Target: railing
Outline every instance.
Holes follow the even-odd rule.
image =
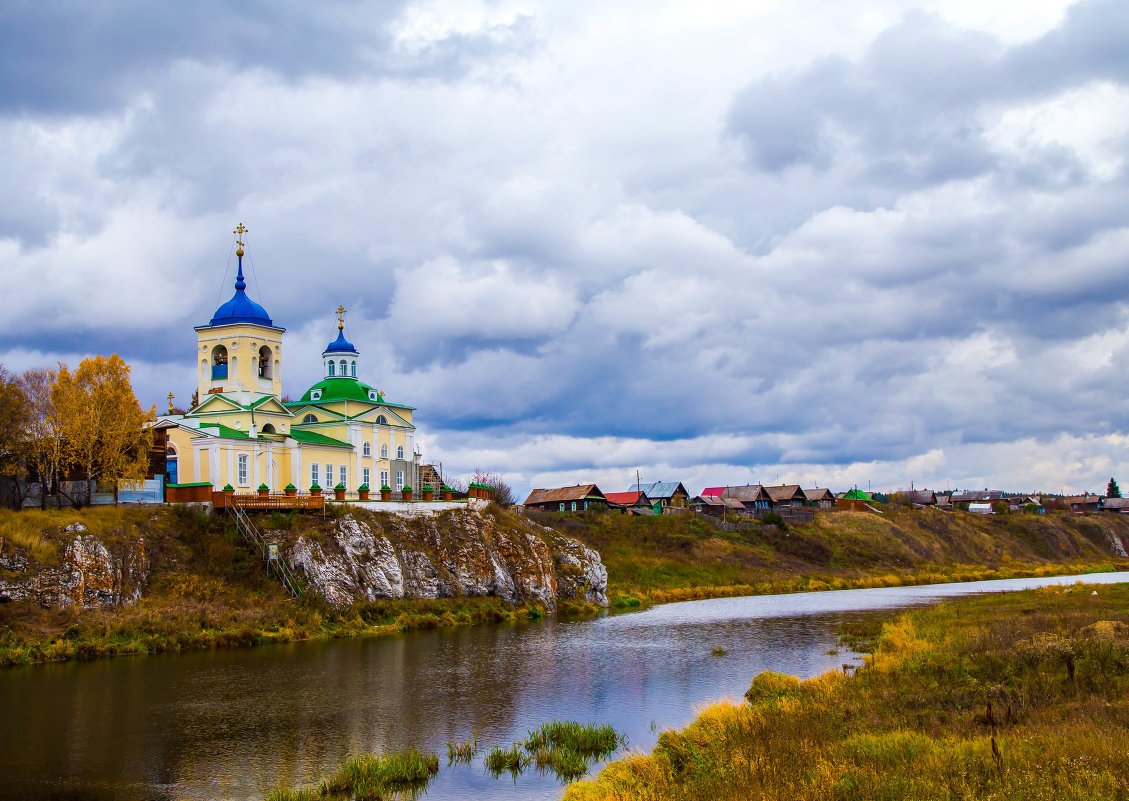
[[[224,379],[228,378],[228,365],[224,364],[220,365],[212,365],[211,370],[211,377],[213,380]]]
[[[284,557],[278,552],[275,558],[271,558],[270,545],[265,539],[243,509],[236,505],[231,505],[227,507],[229,514],[233,516],[240,532],[247,541],[259,548],[261,557],[267,564],[267,570],[278,578],[293,599],[301,596],[301,587],[295,579]]]
[[[299,495],[272,494],[261,496],[257,494],[229,494],[222,492],[213,492],[212,497],[215,508],[228,508],[235,507],[243,509],[262,510],[278,510],[301,509],[321,511],[325,505],[325,495],[319,495],[297,494]]]

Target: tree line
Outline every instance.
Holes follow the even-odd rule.
[[[129,379],[131,367],[117,355],[85,357],[74,371],[61,361],[56,368],[34,367],[16,375],[0,364],[0,475],[6,476],[14,490],[14,507],[20,508],[31,489],[33,475],[40,482],[40,504],[45,508],[49,490],[61,491],[63,481],[72,474],[85,478],[83,497],[68,497],[74,505],[91,504],[91,482],[139,482],[148,476],[156,406],[143,411],[135,396]]]

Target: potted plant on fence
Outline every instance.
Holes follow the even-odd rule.
[[[422,500],[426,502],[432,501],[434,497],[434,492],[433,488],[429,485],[425,484],[422,488]]]
[[[412,502],[412,495],[413,491],[410,486],[404,486],[402,490],[402,497],[403,501],[408,502]]]
[[[291,498],[296,497],[297,489],[291,482],[284,488],[284,492],[286,496]]]
[[[380,492],[381,500],[386,502],[391,500],[391,488],[386,484],[381,486]]]
[[[453,490],[449,487],[444,484],[441,487],[441,496],[443,501],[453,501]]]
[[[320,496],[322,493],[322,489],[317,482],[313,482],[311,486],[309,491],[311,496]]]
[[[346,487],[341,483],[338,483],[334,488],[335,500],[339,501],[343,501],[345,498]]]
[[[268,486],[264,483],[261,483],[257,489],[257,493],[260,498],[264,498],[269,496],[270,490]]]
[[[362,501],[369,501],[370,489],[366,483],[361,485],[358,489],[359,499]]]

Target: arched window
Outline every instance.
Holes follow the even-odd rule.
[[[333,377],[335,374],[335,364],[331,359],[328,363],[328,376]]]
[[[366,441],[363,444],[363,456],[367,458],[371,456],[371,448],[370,443]]]
[[[221,345],[216,345],[212,351],[212,380],[225,379],[228,377],[228,353],[226,348]]]
[[[401,445],[397,447],[397,454],[396,458],[399,460],[404,460],[404,447]]]
[[[313,414],[306,414],[302,421],[303,424],[307,424],[314,423],[318,422],[318,418]]]
[[[378,415],[375,422],[379,425],[387,425],[388,423],[387,418],[383,415]]]
[[[382,459],[387,459],[389,451],[388,452],[388,447],[387,443],[382,443],[381,446],[380,455]]]
[[[346,377],[348,376],[346,360],[342,359],[339,363],[341,377]]]
[[[272,434],[276,433],[276,429],[274,425],[270,423],[268,423],[263,426],[262,431],[264,434],[268,433]]]
[[[356,364],[355,360],[350,362],[351,377],[356,377]]]
[[[272,376],[272,354],[271,349],[265,345],[259,349],[258,368],[258,376],[269,380]]]

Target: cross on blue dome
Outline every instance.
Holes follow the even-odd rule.
[[[263,307],[249,299],[245,293],[246,285],[242,270],[242,247],[237,252],[239,262],[237,275],[235,283],[235,294],[230,300],[219,307],[210,321],[209,326],[221,325],[235,323],[251,323],[273,327],[273,322]]]

